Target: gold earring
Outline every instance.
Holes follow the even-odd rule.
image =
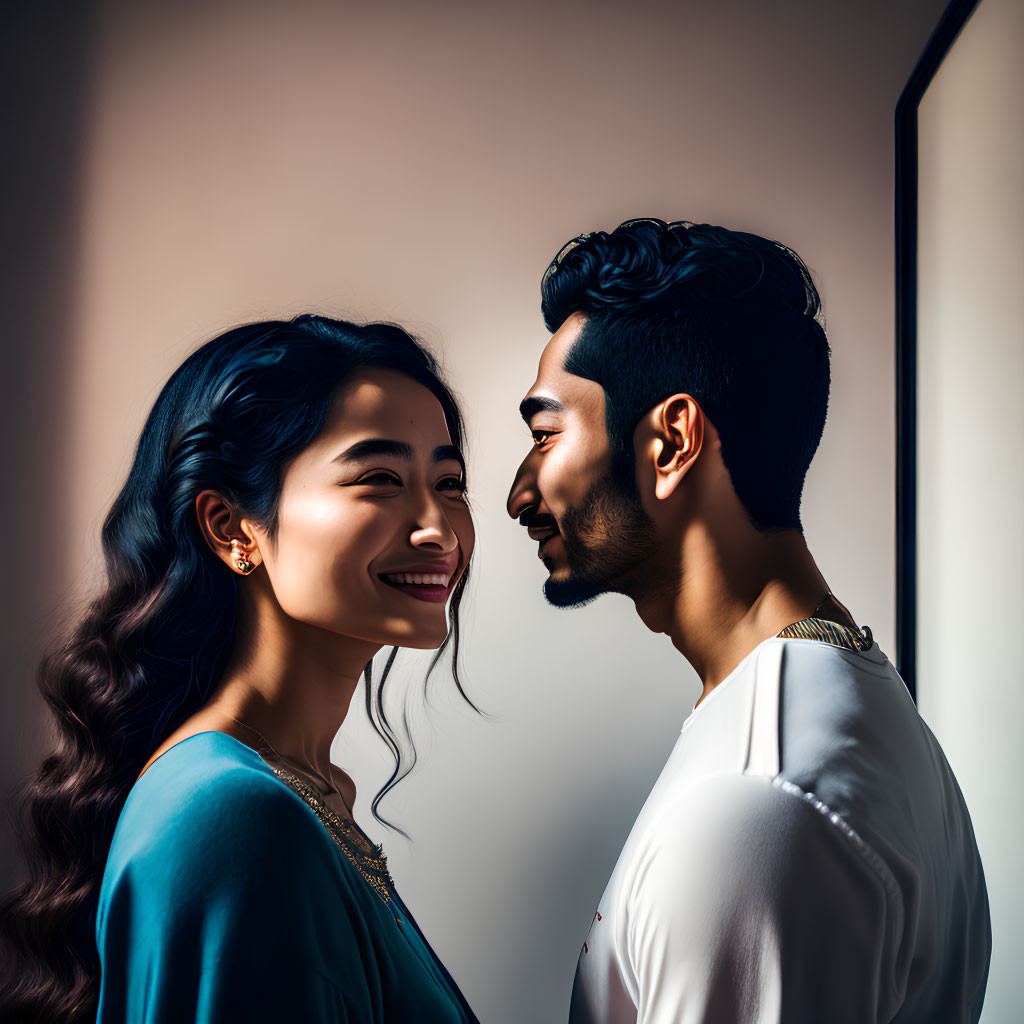
[[[244,575],[247,575],[253,571],[256,566],[249,558],[247,553],[242,548],[242,543],[237,539],[232,539],[230,543],[231,549],[231,558],[239,572]]]

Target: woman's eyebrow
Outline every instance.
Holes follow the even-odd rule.
[[[412,446],[404,442],[394,440],[378,438],[371,438],[356,443],[335,457],[334,462],[343,463],[352,463],[371,457],[385,455],[410,460],[414,458],[414,450]]]
[[[465,473],[465,462],[462,453],[456,445],[441,445],[434,449],[432,458],[434,462],[438,462],[450,459],[456,461],[459,465],[463,473]]]
[[[357,442],[334,458],[334,462],[345,464],[357,462],[368,458],[385,455],[411,461],[415,454],[413,446],[405,442],[381,438],[372,438]],[[450,459],[459,463],[461,469],[465,471],[464,457],[458,447],[450,444],[436,447],[432,454],[432,461],[438,462]]]

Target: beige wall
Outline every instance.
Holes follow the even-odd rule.
[[[33,678],[40,652],[60,612],[76,560],[67,539],[73,508],[67,488],[71,436],[70,397],[73,387],[67,356],[79,323],[76,290],[80,260],[84,149],[94,20],[91,2],[59,5],[45,0],[37,4],[8,5],[0,37],[0,93],[3,97],[4,160],[0,163],[0,307],[3,311],[0,381],[0,537],[4,538],[3,584],[0,588],[0,648],[3,652],[3,675],[0,690],[0,779],[2,795],[38,761],[45,739],[40,700]],[[0,883],[5,889],[15,880],[15,852],[6,824],[0,832]]]
[[[20,615],[39,623],[59,594],[86,590],[96,572],[98,525],[128,466],[132,442],[163,379],[200,340],[232,323],[309,309],[402,321],[441,351],[468,413],[472,490],[480,536],[464,657],[469,688],[495,717],[481,721],[439,695],[440,713],[420,725],[421,768],[384,806],[416,836],[415,847],[383,832],[397,882],[481,1017],[491,1023],[563,1020],[579,946],[618,849],[696,694],[695,676],[663,638],[645,633],[626,601],[610,597],[576,613],[546,607],[534,547],[502,511],[509,480],[529,440],[516,412],[546,337],[538,312],[538,278],[555,250],[572,235],[641,214],[712,221],[781,238],[804,256],[821,286],[833,352],[833,395],[823,443],[808,480],[804,512],[807,536],[831,585],[893,654],[893,499],[892,110],[942,6],[941,0],[860,4],[799,2],[480,4],[241,3],[138,4],[109,0],[97,14],[81,150],[68,169],[82,195],[71,248],[68,319],[50,330],[68,349],[55,370],[67,384],[59,526],[47,536],[61,556],[42,601]],[[340,733],[333,756],[358,778],[362,815],[388,764],[380,748],[358,716]],[[18,420],[22,438],[38,444],[27,413]],[[11,582],[15,590],[32,570],[23,560]]]
[[[1024,844],[1018,789],[1024,777],[1024,748],[1018,735],[1024,715],[1024,679],[1017,650],[1024,607],[1020,578],[1024,563],[1024,307],[1024,102],[1024,74],[1018,48],[1024,36],[1024,7],[1016,0],[981,0],[925,94],[919,108],[919,198],[918,483],[919,703],[922,715],[936,733],[957,776],[971,812],[988,882],[993,926],[993,956],[983,1024],[1009,1024],[1020,1019],[1021,989],[1018,960],[1024,947],[1024,889],[1020,875],[1020,852]]]

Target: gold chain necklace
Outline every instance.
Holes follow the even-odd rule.
[[[326,785],[323,795],[328,796],[332,790],[337,794],[350,817],[354,820],[354,815],[350,806],[333,778],[333,772],[329,766],[331,777],[330,781],[318,772],[310,768],[303,768],[279,752],[260,731],[236,718],[234,716],[230,716],[235,722],[259,736],[263,742],[283,763],[299,770],[306,774],[318,779]]]
[[[303,799],[318,817],[328,833],[356,870],[392,912],[398,925],[402,925],[402,916],[395,899],[395,886],[387,864],[387,859],[380,844],[373,844],[361,831],[352,819],[341,817],[321,800],[315,792],[295,775],[271,764],[271,770]]]
[[[270,764],[272,771],[295,791],[316,814],[329,834],[358,872],[391,911],[398,925],[403,926],[402,916],[394,899],[395,887],[387,865],[387,859],[380,844],[372,844],[356,825],[351,809],[332,778],[328,786],[336,791],[349,815],[347,819],[341,817],[309,786],[296,776]],[[259,736],[268,749],[286,765],[292,765],[292,761],[280,754],[260,731],[230,715],[235,722]],[[316,771],[299,769],[326,783],[326,779]]]

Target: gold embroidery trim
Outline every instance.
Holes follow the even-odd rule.
[[[310,787],[293,774],[269,763],[272,771],[301,797],[317,815],[330,836],[352,864],[356,870],[378,896],[392,911],[401,924],[396,898],[395,887],[387,865],[386,857],[380,844],[371,845],[350,821],[342,818],[332,809],[324,804]]]
[[[812,617],[794,623],[777,633],[778,638],[795,638],[816,640],[833,646],[853,651],[867,651],[873,644],[871,630],[867,627],[855,629],[833,622]]]

